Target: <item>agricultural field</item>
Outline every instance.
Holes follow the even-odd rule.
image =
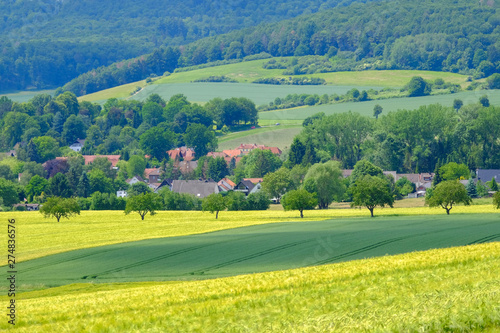
[[[419,252],[296,269],[200,281],[158,282],[119,284],[76,284],[50,289],[19,294],[17,301],[21,314],[15,329],[20,332],[111,332],[126,331],[149,332],[172,331],[195,332],[336,332],[389,331],[440,332],[444,331],[495,332],[500,326],[500,283],[498,273],[500,269],[500,242]],[[0,329],[6,329],[8,324],[2,320]]]
[[[268,127],[264,127],[238,132],[230,133],[220,138],[218,142],[218,150],[221,151],[227,149],[234,149],[243,143],[250,143],[261,144],[280,148],[282,151],[290,146],[294,137],[300,133],[303,127],[299,126],[288,126],[284,125],[276,126],[271,123]]]
[[[0,213],[0,217],[5,220],[15,218],[18,231],[24,241],[17,243],[17,261],[21,262],[50,255],[74,250],[148,239],[193,235],[235,228],[272,223],[315,221],[351,217],[370,217],[368,209],[342,209],[314,210],[304,212],[305,219],[301,219],[297,211],[283,211],[279,205],[277,209],[272,209],[265,211],[245,211],[245,219],[241,219],[241,211],[221,212],[217,221],[214,215],[207,212],[193,211],[160,211],[154,216],[147,215],[143,222],[137,214],[124,215],[123,211],[82,211],[81,215],[72,217],[68,220],[63,218],[58,224],[55,219],[44,218],[38,212],[10,212]],[[379,217],[421,215],[444,215],[445,211],[439,208],[418,207],[410,208],[401,207],[375,209],[375,215]],[[452,214],[479,213],[499,213],[490,203],[486,205],[458,206],[453,208]],[[6,243],[7,237],[4,232],[0,237],[0,242]],[[6,258],[1,258],[0,265],[6,265]]]
[[[386,87],[404,87],[413,76],[420,76],[431,81],[441,77],[444,81],[467,86],[467,76],[458,74],[443,72],[419,71],[400,70],[321,73],[295,76],[300,77],[305,76],[323,78],[328,86],[275,86],[252,84],[250,83],[257,79],[277,77],[277,78],[290,77],[290,75],[282,75],[283,69],[263,69],[261,65],[270,60],[266,59],[238,63],[174,73],[168,76],[159,78],[150,84],[146,85],[144,80],[113,88],[80,97],[79,100],[83,100],[103,103],[110,98],[130,98],[131,93],[138,87],[145,87],[142,91],[133,97],[143,101],[149,94],[157,93],[166,98],[179,93],[184,93],[191,102],[203,103],[215,97],[227,98],[232,97],[246,97],[252,99],[257,105],[268,103],[278,97],[283,97],[291,93],[343,94],[354,87],[361,89],[380,89]],[[191,83],[196,80],[205,79],[211,76],[225,76],[236,81],[242,85],[227,83]]]
[[[149,85],[131,98],[142,101],[146,100],[149,95],[156,93],[166,100],[176,94],[184,94],[190,102],[204,103],[214,98],[220,98],[225,99],[235,97],[245,97],[250,99],[257,105],[267,104],[279,97],[283,97],[289,94],[316,94],[320,95],[327,94],[344,94],[356,86],[307,85],[305,86],[291,85],[274,85],[262,84],[240,83],[231,83],[223,82],[219,83],[209,82],[195,82],[191,83],[165,84],[155,84]]]
[[[306,219],[318,221],[301,222],[284,222],[293,219],[289,212],[270,211],[245,213],[248,221],[241,223],[241,212],[221,212],[221,221],[216,221],[211,214],[199,212],[187,213],[191,221],[174,218],[172,212],[163,212],[163,219],[156,216],[142,223],[137,219],[122,222],[122,227],[115,227],[116,232],[105,232],[114,224],[110,218],[100,222],[102,227],[90,222],[85,232],[81,221],[54,222],[44,223],[47,235],[30,231],[29,225],[36,224],[32,229],[41,231],[39,225],[30,220],[23,225],[22,217],[17,219],[19,236],[18,269],[23,272],[23,288],[31,289],[37,286],[49,287],[80,282],[120,282],[162,280],[180,280],[218,277],[300,267],[436,248],[464,245],[495,240],[500,236],[500,217],[496,214],[459,214],[466,211],[487,212],[487,206],[469,207],[456,207],[453,215],[447,216],[441,210],[422,208],[376,210],[377,218],[367,218],[367,209],[312,211],[305,212]],[[212,218],[213,226],[196,218],[196,214]],[[98,246],[99,234],[105,235],[101,241],[112,245]],[[440,214],[415,216],[405,215],[418,212]],[[152,235],[146,231],[152,227],[162,231]],[[136,241],[127,241],[127,236],[131,240],[133,231]],[[316,257],[320,245],[323,255]],[[98,229],[93,234],[91,229]],[[62,246],[65,241],[68,246]]]
[[[55,91],[56,90],[29,90],[25,91],[22,91],[10,93],[0,94],[0,97],[5,96],[15,102],[16,102],[20,103],[29,101],[30,99],[39,94],[46,94],[53,95]]]
[[[304,107],[274,111],[259,112],[259,122],[263,124],[273,123],[277,122],[291,124],[293,123],[298,124],[307,117],[319,112],[323,112],[328,115],[330,114],[341,113],[350,111],[359,113],[366,116],[373,116],[373,107],[378,104],[383,107],[383,111],[382,116],[391,111],[396,111],[402,109],[413,110],[425,105],[436,104],[440,104],[448,106],[452,106],[455,99],[461,99],[464,103],[464,105],[478,103],[481,96],[487,95],[492,105],[500,105],[500,90],[485,90],[483,91],[465,91],[453,94],[416,97],[397,98],[362,102],[353,102]]]

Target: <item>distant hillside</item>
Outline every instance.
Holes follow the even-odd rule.
[[[256,25],[262,22],[274,22],[293,17],[306,13],[313,13],[340,5],[350,4],[355,0],[278,0],[270,1],[258,0],[247,2],[242,0],[224,1],[190,0],[145,0],[141,1],[125,0],[108,0],[104,1],[92,0],[73,1],[65,0],[5,0],[0,2],[0,51],[0,90],[24,89],[28,87],[44,88],[62,85],[78,75],[101,66],[107,66],[114,62],[147,53],[160,46],[185,44],[202,38]]]
[[[455,72],[482,78],[500,71],[500,16],[498,3],[491,1],[441,0],[429,0],[418,2],[407,0],[370,2],[365,4],[357,3],[275,23],[264,24],[218,36],[206,38],[174,50],[158,50],[152,54],[85,74],[69,83],[63,88],[79,95],[146,78],[150,74],[161,75],[165,70],[217,61],[232,62],[247,58],[274,56],[299,56],[310,55],[311,57],[284,63],[270,61],[266,68],[282,68],[285,74],[307,74],[317,72],[374,69],[414,69]]]

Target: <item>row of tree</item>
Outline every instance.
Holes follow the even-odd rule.
[[[351,170],[360,159],[367,159],[386,170],[392,170],[402,173],[432,172],[439,160],[466,164],[468,168],[473,170],[477,168],[500,169],[498,133],[500,133],[500,108],[489,106],[487,99],[483,102],[459,107],[458,113],[456,108],[435,105],[423,106],[415,110],[401,110],[383,115],[377,119],[351,112],[335,114],[327,116],[321,113],[304,120],[304,128],[292,143],[286,164],[290,168],[298,164],[306,164],[333,159],[341,162],[343,168]]]

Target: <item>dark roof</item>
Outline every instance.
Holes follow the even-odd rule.
[[[245,190],[249,192],[255,187],[255,184],[249,180],[243,180],[239,182],[234,189],[237,190]]]
[[[500,170],[498,169],[477,169],[476,171],[477,179],[484,183],[488,181],[491,181],[493,177],[498,182],[500,182]]]
[[[204,198],[211,194],[219,192],[218,183],[211,181],[189,180],[174,180],[172,183],[172,191],[178,193],[186,193],[194,195],[199,198]]]

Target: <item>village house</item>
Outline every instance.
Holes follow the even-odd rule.
[[[232,190],[236,187],[236,184],[234,182],[227,178],[223,178],[218,182],[219,190],[222,192],[226,192]]]
[[[40,205],[35,203],[36,204],[14,204],[13,207],[14,210],[18,210],[35,211],[39,211],[40,207]]]
[[[180,193],[184,193],[191,194],[198,198],[202,199],[213,193],[219,193],[219,188],[217,183],[213,181],[205,180],[173,180],[172,185],[172,189],[171,187],[172,192]]]
[[[195,152],[193,148],[188,148],[184,146],[182,147],[177,148],[167,151],[167,153],[172,160],[179,160],[190,161],[194,159],[195,157]]]
[[[80,152],[82,149],[85,143],[85,140],[78,139],[70,145],[69,148],[76,152]]]
[[[144,172],[144,178],[147,182],[151,184],[156,183],[160,183],[161,181],[160,176],[160,172],[161,172],[160,168],[146,168]]]
[[[262,188],[262,178],[246,178],[241,181],[234,187],[234,191],[241,192],[245,194],[247,196],[252,193],[256,193],[260,191]]]
[[[476,181],[480,180],[483,183],[488,182],[495,178],[496,183],[500,182],[500,169],[476,169]]]
[[[83,156],[85,161],[85,165],[89,165],[89,164],[93,163],[96,158],[107,158],[110,163],[111,161],[112,167],[112,168],[117,169],[116,165],[120,159],[121,156],[119,155],[81,155]]]
[[[239,150],[245,155],[249,153],[255,149],[268,150],[269,150],[274,154],[279,156],[283,153],[282,152],[278,147],[269,147],[264,145],[250,144],[240,144],[240,146],[235,149]]]

